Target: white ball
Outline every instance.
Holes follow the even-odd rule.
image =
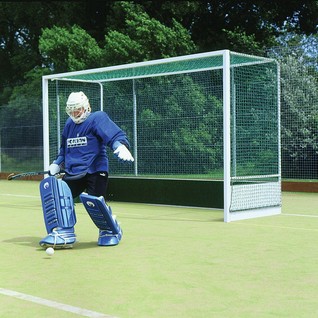
[[[50,256],[52,256],[54,253],[54,249],[52,247],[48,247],[46,250],[46,254]]]

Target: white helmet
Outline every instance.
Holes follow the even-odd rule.
[[[66,105],[66,113],[70,116],[74,123],[79,124],[83,122],[89,115],[91,113],[91,109],[88,98],[87,97],[82,91],[78,92],[72,92],[69,96]]]

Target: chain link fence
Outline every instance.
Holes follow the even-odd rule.
[[[282,174],[283,180],[296,180],[309,181],[318,180],[318,133],[318,64],[317,59],[305,59],[292,51],[282,54],[281,49],[273,49],[268,52],[269,57],[277,58],[281,71],[281,146]],[[29,99],[25,101],[23,110],[12,103],[0,105],[0,172],[7,173],[21,171],[43,170],[43,147],[42,124],[42,114],[37,110],[42,108],[39,99],[33,101]],[[33,111],[25,112],[24,109]]]

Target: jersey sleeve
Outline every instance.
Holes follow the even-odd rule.
[[[60,165],[64,164],[65,160],[65,134],[64,136],[65,132],[65,127],[62,135],[61,146],[59,150],[59,152],[57,158],[52,162],[59,165]]]
[[[123,144],[129,148],[130,146],[129,141],[125,132],[115,123],[111,120],[107,113],[103,112],[98,112],[98,117],[95,118],[96,122],[94,126],[96,130],[96,135],[104,141],[107,146],[114,150],[114,143],[117,141]]]

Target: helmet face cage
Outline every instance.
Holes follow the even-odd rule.
[[[74,92],[70,94],[66,104],[66,113],[70,116],[74,123],[79,124],[83,122],[89,115],[91,111],[91,109],[88,98],[87,97],[83,92]]]

